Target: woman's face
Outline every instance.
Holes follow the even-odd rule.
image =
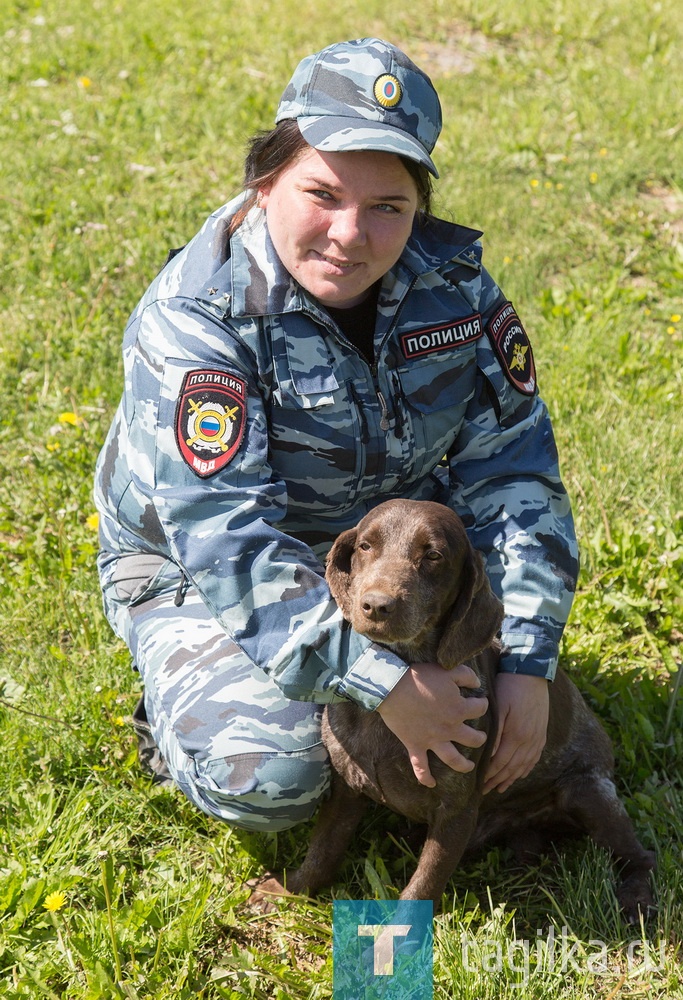
[[[389,270],[399,257],[410,235],[418,201],[416,184],[395,154],[371,151],[321,152],[311,147],[284,169],[274,181],[259,191],[261,208],[265,209],[270,236],[280,259],[292,276],[313,296],[324,305],[345,308],[360,304],[373,284]]]

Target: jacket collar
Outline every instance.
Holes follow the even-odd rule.
[[[319,306],[286,271],[275,251],[261,209],[253,208],[230,240],[231,304],[230,311],[233,316],[260,316],[305,310],[319,312]],[[380,301],[402,299],[402,289],[410,287],[416,277],[430,273],[452,262],[458,262],[478,270],[481,265],[481,247],[478,242],[481,232],[429,216],[423,225],[416,225],[401,256],[384,280]]]

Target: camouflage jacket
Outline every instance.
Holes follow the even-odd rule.
[[[229,241],[226,227],[242,196],[215,212],[192,241],[166,264],[132,314],[124,338],[125,391],[97,465],[96,495],[101,527],[101,566],[129,552],[158,553],[180,566],[222,626],[292,699],[324,702],[346,697],[374,709],[407,668],[397,657],[345,627],[326,586],[322,561],[337,532],[354,525],[374,505],[393,496],[449,503],[464,519],[474,546],[485,553],[491,584],[505,603],[503,670],[552,676],[577,574],[577,554],[568,499],[559,477],[556,451],[547,410],[537,392],[531,350],[513,309],[481,264],[480,233],[434,219],[414,231],[399,261],[384,277],[378,302],[374,364],[370,367],[320,305],[295,283],[276,257],[261,211],[255,208]]]

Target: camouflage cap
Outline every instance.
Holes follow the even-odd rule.
[[[429,78],[401,51],[391,44],[376,38],[364,38],[331,45],[301,61],[282,96],[276,116],[276,123],[286,119],[296,119],[303,136],[310,145],[322,151],[375,150],[394,153],[421,163],[437,178],[438,173],[430,156],[441,130],[442,119],[439,98]]]

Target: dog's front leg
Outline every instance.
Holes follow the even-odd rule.
[[[439,908],[442,895],[450,878],[460,861],[475,829],[478,815],[478,805],[472,805],[455,815],[441,808],[435,819],[429,826],[426,839],[415,871],[409,883],[401,894],[400,899],[433,899],[435,911]]]
[[[352,836],[369,802],[367,798],[351,790],[337,773],[333,770],[330,797],[321,805],[305,858],[300,868],[294,871],[274,874],[269,872],[247,883],[253,890],[246,905],[263,912],[272,912],[277,898],[292,895],[314,895],[322,888],[330,884],[343,858]]]
[[[330,797],[322,804],[305,859],[300,868],[287,877],[287,887],[290,892],[315,895],[319,889],[331,884],[344,856],[356,828],[369,803],[367,798],[352,790],[338,773],[333,771]]]

